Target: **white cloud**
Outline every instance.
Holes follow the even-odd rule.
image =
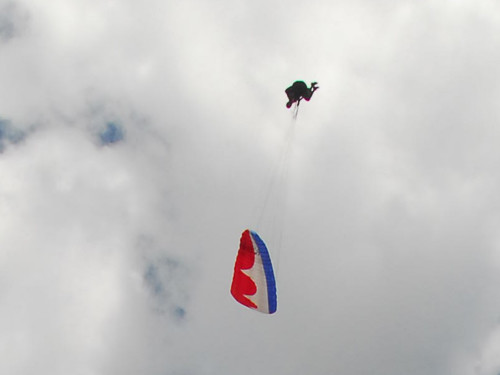
[[[132,2],[69,1],[0,4],[0,29],[18,30],[16,37],[0,38],[0,121],[12,132],[25,135],[15,143],[3,134],[0,158],[0,327],[1,373],[94,374],[331,373],[497,375],[495,323],[500,307],[496,297],[498,278],[497,126],[498,72],[497,5],[493,2],[383,2],[376,5],[364,1],[291,3],[235,1]],[[232,300],[228,289],[241,230],[257,226],[268,243],[278,274],[278,313],[268,317],[248,311]],[[317,80],[321,88],[309,103],[302,104],[295,125],[285,106],[284,90],[294,79]],[[272,174],[287,144],[287,133],[294,124],[288,179],[270,186]],[[124,136],[113,143],[108,141],[111,123]],[[269,188],[274,195],[267,205],[262,204]],[[274,214],[285,223],[271,226]]]

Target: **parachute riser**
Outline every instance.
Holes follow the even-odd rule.
[[[297,118],[298,113],[299,109],[299,107],[301,99],[299,99],[296,103],[295,107],[294,108],[293,115],[293,119],[296,120]]]

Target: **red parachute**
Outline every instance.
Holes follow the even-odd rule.
[[[271,314],[275,312],[277,308],[276,285],[272,264],[266,245],[257,233],[246,229],[242,234],[240,241],[240,246],[235,263],[233,279],[231,287],[231,293],[235,299],[243,305],[261,312]]]

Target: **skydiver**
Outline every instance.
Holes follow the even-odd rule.
[[[287,95],[289,100],[285,107],[290,108],[294,102],[299,103],[301,99],[305,99],[306,101],[310,100],[314,92],[318,89],[317,82],[312,82],[309,89],[306,84],[302,81],[295,81],[293,85],[286,89],[285,92]]]

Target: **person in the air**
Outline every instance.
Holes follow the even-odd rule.
[[[288,87],[285,91],[288,97],[288,101],[286,105],[287,109],[291,107],[293,103],[298,102],[302,99],[309,101],[313,95],[314,91],[318,89],[317,82],[312,82],[310,88],[308,88],[305,82],[301,81],[295,81],[292,86]]]

